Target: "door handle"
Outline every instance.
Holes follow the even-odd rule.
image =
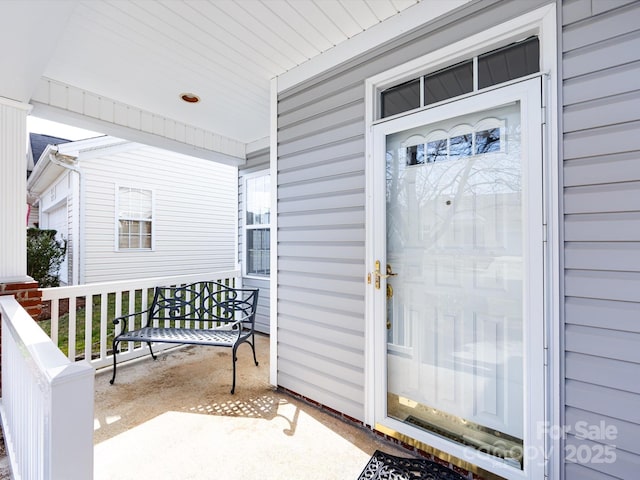
[[[381,268],[381,264],[379,260],[376,260],[375,265],[374,277],[375,279],[375,288],[380,290],[380,279],[385,277],[385,279],[390,277],[397,276],[397,273],[394,273],[390,264],[387,264],[386,269],[386,274],[382,274],[380,268]]]

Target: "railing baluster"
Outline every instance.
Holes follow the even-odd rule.
[[[88,361],[92,360],[93,356],[93,304],[91,295],[88,295],[84,297],[85,299],[85,356],[84,358]]]
[[[69,318],[68,337],[68,358],[73,362],[75,361],[76,351],[76,298],[77,297],[73,296],[69,298],[69,302],[68,304],[69,310],[68,314]]]
[[[141,311],[146,311],[149,305],[149,301],[150,289],[148,288],[142,288],[141,293]],[[141,320],[141,324],[145,324],[148,316],[146,313],[142,316]]]
[[[134,312],[137,310],[135,305],[136,295],[136,290],[134,289],[129,289],[128,292],[128,312],[129,314]],[[137,328],[135,325],[135,318],[131,316],[130,325],[132,325],[131,329],[132,328]]]
[[[108,320],[107,322],[108,314],[108,293],[100,293],[100,360],[107,358],[108,338]]]
[[[115,298],[114,302],[115,302],[114,318],[122,315],[122,291],[115,291],[113,294]],[[127,329],[131,327],[127,325],[120,325],[121,330],[122,329]],[[130,347],[129,343],[127,343],[126,351],[127,350],[128,351]]]
[[[61,301],[57,298],[51,300],[51,308],[50,306],[51,314],[51,319],[50,323],[51,333],[50,337],[55,345],[59,347],[59,301]]]

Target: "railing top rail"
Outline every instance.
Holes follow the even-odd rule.
[[[81,374],[85,371],[90,371],[93,376],[93,369],[88,362],[73,363],[60,351],[47,334],[43,331],[26,311],[20,305],[13,296],[0,296],[0,312],[4,325],[9,329],[2,334],[10,334],[23,351],[28,354],[36,367],[34,373],[38,376],[45,375],[48,382],[70,375]]]
[[[239,269],[217,271],[195,274],[134,279],[71,286],[42,288],[42,300],[50,300],[96,294],[98,292],[112,292],[122,290],[127,290],[149,288],[202,281],[215,280],[239,277],[241,273]]]

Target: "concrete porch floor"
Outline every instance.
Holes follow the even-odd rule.
[[[95,387],[94,480],[121,480],[147,478],[158,480],[217,479],[279,479],[355,480],[376,449],[408,458],[411,454],[371,432],[269,385],[269,337],[259,334],[257,341],[258,368],[253,363],[250,347],[243,345],[238,350],[238,375],[235,395],[231,395],[231,349],[191,346],[161,354],[156,362],[150,359],[119,365],[115,384],[110,386],[111,369],[96,374]]]

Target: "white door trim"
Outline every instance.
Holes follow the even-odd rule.
[[[542,196],[544,224],[544,282],[544,329],[545,335],[543,339],[545,360],[550,365],[545,373],[544,384],[546,391],[545,418],[549,426],[562,426],[562,385],[563,373],[561,361],[560,338],[561,326],[560,307],[561,291],[560,274],[561,258],[560,171],[559,167],[557,54],[556,5],[550,4],[424,56],[367,79],[365,85],[366,127],[365,131],[366,153],[366,253],[367,271],[373,271],[374,254],[373,247],[375,240],[385,227],[375,213],[372,202],[375,182],[373,164],[374,141],[373,130],[374,124],[385,121],[377,118],[379,92],[393,83],[415,77],[426,71],[432,71],[443,65],[446,58],[449,65],[452,59],[468,58],[510,40],[521,39],[524,34],[538,35],[540,42],[540,56],[543,87],[542,99],[543,107],[542,119],[543,185]],[[375,426],[375,371],[380,366],[375,363],[376,338],[373,321],[375,308],[373,285],[366,288],[365,367],[365,422]],[[563,460],[561,439],[557,436],[550,438],[542,432],[528,432],[543,439],[545,452],[539,452],[548,458],[544,474],[553,479],[559,478]]]

